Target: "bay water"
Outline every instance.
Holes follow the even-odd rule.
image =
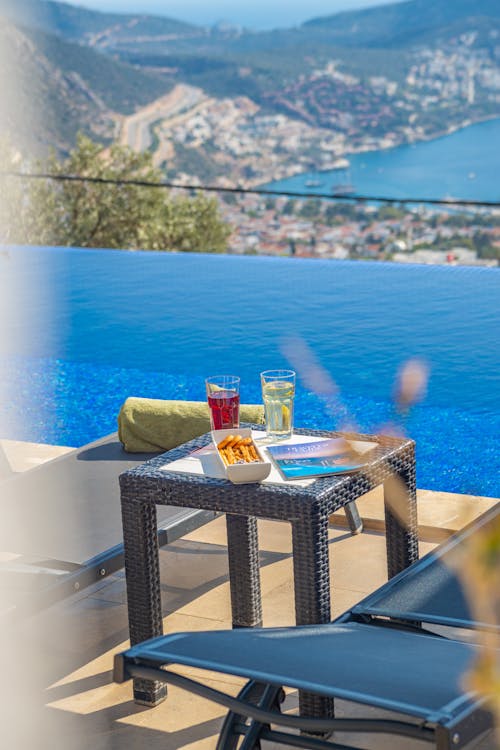
[[[327,172],[309,172],[267,184],[266,188],[319,194],[331,192],[341,177],[343,182],[348,178],[357,194],[371,196],[407,199],[459,199],[479,201],[500,201],[500,118],[471,125],[455,132],[435,139],[389,149],[347,155],[350,163],[349,173]],[[305,184],[311,182],[320,182],[312,186]]]

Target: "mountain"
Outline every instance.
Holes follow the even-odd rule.
[[[491,30],[498,27],[500,4],[495,0],[410,0],[403,2],[336,14],[311,20],[300,27],[256,33],[234,29],[204,28],[191,26],[180,28],[166,37],[159,19],[151,17],[149,25],[144,17],[123,16],[119,25],[90,39],[91,44],[133,65],[154,70],[168,70],[183,81],[201,87],[216,96],[234,96],[241,94],[254,98],[263,106],[269,106],[269,95],[278,88],[286,86],[301,76],[324,66],[333,59],[338,60],[344,72],[358,77],[385,76],[399,83],[406,78],[414,50],[423,45],[439,46],[474,29],[480,33],[474,45],[482,45],[486,36],[490,45],[497,43],[487,36]],[[139,21],[148,27],[148,33],[138,33]]]
[[[42,154],[51,146],[64,153],[72,148],[78,130],[107,143],[113,139],[118,117],[127,114],[170,91],[172,84],[166,77],[142,71],[85,46],[66,41],[55,35],[31,28],[16,27],[0,18],[0,42],[3,60],[4,98],[8,96],[8,106],[2,108],[0,119],[3,130],[8,130],[33,153]]]
[[[342,74],[366,80],[372,77],[384,77],[404,87],[409,72],[421,49],[440,50],[451,43],[456,46],[462,36],[474,31],[474,38],[465,45],[470,49],[483,48],[494,61],[498,53],[498,46],[493,31],[499,27],[500,3],[491,0],[410,0],[405,2],[337,14],[312,20],[297,28],[254,33],[245,31],[222,34],[215,30],[198,30],[198,35],[181,34],[165,43],[156,35],[144,40],[117,34],[107,48],[130,64],[152,70],[168,70],[179,80],[202,88],[210,94],[217,97],[246,95],[270,111],[298,112],[297,107],[282,95],[284,91],[304,89],[296,84],[303,76],[307,79],[334,61]],[[309,116],[319,124],[324,124],[325,117],[318,119],[309,107]],[[331,91],[330,102],[335,100],[334,87],[328,82]],[[489,104],[482,116],[491,114]],[[298,99],[306,92],[301,90]]]
[[[6,34],[11,68],[21,81],[19,99],[33,103],[45,126],[36,130],[39,144],[55,144],[61,152],[69,149],[79,129],[107,141],[120,130],[122,140],[158,151],[158,164],[173,164],[175,172],[223,176],[239,158],[247,174],[255,174],[263,142],[274,143],[264,159],[276,158],[280,166],[299,160],[291,143],[301,143],[304,168],[322,167],[347,150],[376,149],[436,136],[469,122],[498,114],[500,3],[494,0],[412,0],[313,19],[299,27],[256,33],[225,26],[207,28],[160,17],[137,14],[102,13],[50,0],[0,0],[0,14],[10,19]],[[231,137],[219,140],[221,108],[230,112],[223,127],[231,128]],[[17,127],[9,125],[17,134],[26,129],[30,118],[23,117]],[[299,135],[286,137],[297,124]],[[132,115],[123,126],[124,115]]]
[[[47,0],[0,0],[0,14],[15,23],[57,34],[72,41],[88,42],[109,30],[113,30],[118,35],[126,36],[130,33],[141,35],[151,33],[158,35],[181,34],[195,31],[196,27],[183,22],[158,16],[120,14],[95,11],[74,5]]]
[[[209,29],[162,16],[124,13],[106,13],[51,0],[0,0],[0,14],[18,24],[33,27],[57,34],[69,40],[113,49],[128,45],[159,44],[167,42],[178,52],[187,51],[202,40],[205,47],[215,50],[222,42],[231,48],[258,51],[274,45],[280,50],[299,40],[308,46],[325,34],[330,45],[352,47],[370,47],[405,46],[435,38],[436,32],[445,31],[448,27],[466,30],[472,19],[485,18],[500,19],[500,3],[496,0],[410,0],[350,11],[345,11],[309,20],[296,29],[265,32],[245,32],[229,26]]]
[[[500,19],[500,3],[496,0],[428,0],[407,0],[407,1],[355,11],[343,12],[328,16],[313,19],[303,24],[301,28],[305,33],[317,31],[327,32],[333,44],[352,46],[403,46],[436,38],[436,32],[446,35],[446,28],[451,27],[458,33],[467,31],[472,21],[481,17],[495,19]]]

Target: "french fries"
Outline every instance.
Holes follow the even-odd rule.
[[[251,437],[244,438],[240,435],[229,435],[218,443],[217,447],[223,461],[226,466],[239,463],[252,463],[261,461]]]

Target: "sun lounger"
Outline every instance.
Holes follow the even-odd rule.
[[[472,535],[497,523],[500,512],[500,503],[498,503],[411,566],[392,578],[385,584],[353,607],[347,614],[336,620],[340,622],[347,619],[377,623],[381,618],[391,618],[392,622],[404,617],[405,623],[413,623],[418,626],[422,625],[471,630],[491,630],[500,634],[500,612],[497,612],[498,620],[491,622],[479,622],[471,609],[470,604],[457,571],[468,562],[463,548]]]
[[[372,734],[389,734],[387,747],[400,747],[398,738],[412,738],[426,742],[439,750],[467,747],[494,725],[483,698],[465,691],[462,680],[474,657],[481,653],[481,646],[458,639],[458,631],[452,629],[446,638],[421,626],[426,619],[435,625],[500,630],[499,622],[475,623],[455,572],[445,564],[457,554],[465,539],[486,524],[494,523],[500,509],[499,505],[376,591],[334,623],[316,626],[181,633],[160,637],[135,646],[115,658],[115,680],[120,683],[132,677],[172,684],[217,702],[229,709],[216,749],[234,749],[243,734],[243,750],[260,747],[261,738],[283,745],[320,750],[360,747],[347,742],[369,742]],[[331,708],[331,698],[357,703],[356,718],[333,718],[329,712],[311,717],[282,714],[279,707],[284,697],[283,686],[309,692]],[[239,676],[249,680],[237,699],[167,668],[171,663]],[[360,706],[371,706],[368,718],[357,718]],[[332,731],[335,739],[326,739]]]
[[[124,566],[123,543],[119,483],[118,478],[121,473],[162,452],[130,453],[124,450],[116,432],[106,437],[22,473],[14,474],[0,451],[1,504],[2,522],[0,526],[0,614],[6,611],[32,611],[51,604],[115,572]],[[158,538],[160,547],[169,543],[216,517],[216,512],[163,505],[158,511]],[[352,534],[362,531],[362,522],[354,502],[345,509]],[[179,402],[164,401],[165,419],[170,405],[177,406],[172,419],[185,418],[190,412],[179,408]],[[199,425],[191,421],[188,432]],[[244,406],[250,413],[259,407]],[[172,441],[172,427],[167,438]]]
[[[1,485],[1,505],[0,548],[3,560],[0,570],[0,583],[4,610],[15,606],[18,611],[24,608],[30,610],[48,605],[91,584],[123,567],[122,529],[118,477],[120,473],[150,458],[158,453],[129,454],[125,452],[115,433],[25,472],[5,478]],[[167,544],[214,518],[215,513],[167,506],[158,511],[158,533],[160,545]]]

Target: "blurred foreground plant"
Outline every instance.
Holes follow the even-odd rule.
[[[500,625],[500,517],[497,517],[495,524],[487,530],[483,529],[470,537],[465,554],[456,564],[456,571],[463,581],[468,600],[475,618],[479,622],[491,622]],[[336,431],[356,432],[355,423],[341,400],[339,389],[329,372],[323,367],[305,341],[299,338],[289,338],[282,344],[282,351],[308,390],[316,394],[325,404],[330,415],[336,422]],[[477,632],[477,639],[483,647],[481,656],[472,666],[466,678],[466,688],[486,696],[490,709],[494,712],[500,748],[500,636],[498,632],[482,630]],[[397,374],[393,392],[393,397],[396,411],[404,417],[413,405],[424,397],[428,378],[428,369],[424,362],[412,358],[404,363]],[[385,487],[385,499],[401,523],[405,523],[406,503],[406,490],[394,474]],[[464,507],[459,509],[464,524],[473,519],[466,517],[471,514]],[[394,434],[394,425],[387,425],[379,429],[380,433]]]
[[[458,568],[458,573],[462,578],[475,619],[481,622],[493,622],[500,626],[500,516],[489,529],[482,529],[469,539],[466,554]],[[473,665],[467,677],[466,687],[488,697],[489,706],[495,715],[499,746],[500,748],[500,633],[486,630],[478,632],[478,640],[483,647],[482,655]]]
[[[335,430],[345,433],[356,433],[360,431],[341,398],[340,390],[331,375],[322,365],[306,342],[298,337],[289,337],[282,343],[282,351],[295,370],[307,389],[317,395],[324,404],[329,415],[335,423]],[[402,366],[397,374],[394,390],[394,398],[396,409],[400,415],[405,416],[413,404],[423,398],[426,389],[428,374],[428,367],[421,360],[411,359]],[[385,484],[385,500],[402,524],[407,524],[407,489],[395,474]],[[402,431],[390,423],[378,429],[379,434],[394,435],[401,435]],[[359,458],[363,463],[363,454],[357,455],[354,446],[350,443],[346,443],[346,448],[351,454],[350,458],[354,461]],[[364,468],[369,479],[371,470],[369,464]]]

